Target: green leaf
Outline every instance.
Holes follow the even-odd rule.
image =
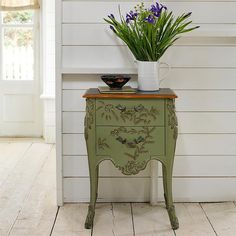
[[[163,11],[158,19],[157,17],[155,24],[151,24],[143,20],[151,14],[153,14],[146,9],[142,8],[141,11],[136,19],[128,24],[126,22],[121,12],[120,5],[119,7],[120,23],[116,19],[110,18],[108,19],[104,18],[104,21],[114,27],[115,31],[114,33],[125,43],[133,54],[136,59],[142,61],[155,61],[159,60],[169,47],[172,46],[175,41],[178,40],[181,34],[186,33],[199,28],[199,26],[193,27],[188,28],[192,21],[188,21],[191,14],[183,14],[174,19],[173,12]]]

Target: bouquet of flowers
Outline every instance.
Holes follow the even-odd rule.
[[[121,11],[119,6],[120,21],[118,21],[114,15],[110,14],[107,19],[103,19],[110,25],[111,30],[127,45],[133,54],[135,58],[139,61],[158,61],[163,55],[170,46],[177,40],[178,40],[181,34],[186,33],[199,28],[199,26],[191,27],[188,26],[193,22],[188,20],[192,13],[183,14],[175,18],[172,12],[167,11],[167,7],[157,2],[149,8],[145,8],[144,3],[139,4],[135,6],[133,10],[126,14],[126,17],[122,16]]]

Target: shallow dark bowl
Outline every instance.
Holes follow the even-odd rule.
[[[101,79],[112,89],[120,89],[129,81],[131,77],[127,75],[105,75],[101,76]]]

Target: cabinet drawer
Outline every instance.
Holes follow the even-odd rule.
[[[111,157],[119,162],[129,159],[140,160],[138,159],[149,158],[150,156],[161,155],[165,155],[165,136],[164,127],[110,127],[100,126],[96,128],[96,149],[97,155],[102,155],[113,156]]]
[[[164,126],[164,100],[160,99],[148,99],[144,100],[134,99],[115,99],[117,100],[109,99],[96,99],[96,124],[99,125],[114,125],[114,126],[118,125],[120,126],[124,125],[129,126],[143,126],[141,125],[150,126]]]

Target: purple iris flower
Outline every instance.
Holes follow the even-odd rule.
[[[148,17],[143,20],[147,22],[149,22],[147,23],[154,24],[155,23],[155,19],[153,15],[149,15]]]
[[[190,15],[191,17],[192,12],[189,12],[189,13],[185,15],[185,18],[189,17]]]
[[[167,7],[162,4],[159,5],[161,5],[161,9],[165,8],[163,9],[167,10]]]
[[[155,15],[153,16],[159,17],[163,9],[167,10],[167,7],[163,5],[158,3],[157,1],[156,4],[157,5],[152,5],[150,9],[150,11]]]
[[[130,11],[130,12],[126,14],[126,22],[127,24],[131,22],[129,21],[135,20],[138,15],[138,13],[136,12]]]
[[[117,25],[115,17],[113,14],[111,14],[107,16],[114,22],[114,25]]]
[[[114,15],[112,14],[111,14],[107,16],[111,19],[115,19]]]
[[[115,33],[117,33],[115,29],[112,25],[110,25],[110,29]]]

